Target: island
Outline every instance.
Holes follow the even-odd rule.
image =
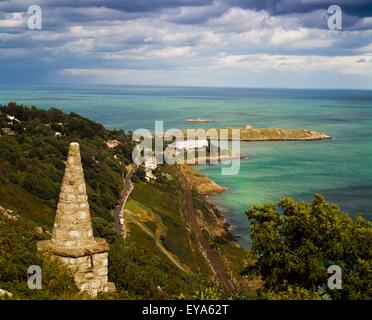
[[[191,122],[202,123],[211,122],[215,122],[215,120],[209,119],[203,119],[200,118],[196,119],[186,119],[187,122]]]

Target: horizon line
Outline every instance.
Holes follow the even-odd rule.
[[[203,85],[197,86],[189,85],[185,85],[145,84],[118,84],[96,83],[37,83],[33,84],[29,83],[15,84],[9,84],[0,83],[0,87],[39,87],[45,86],[46,87],[73,87],[78,89],[80,85],[81,86],[92,87],[96,86],[115,87],[133,87],[174,88],[180,88],[203,89],[245,89],[252,90],[250,89],[261,90],[337,90],[360,91],[372,91],[372,87],[370,88],[361,88],[339,87],[279,87],[243,86],[233,86]]]

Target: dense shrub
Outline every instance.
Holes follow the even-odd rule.
[[[281,211],[277,210],[275,204],[266,204],[262,207],[256,206],[246,211],[251,223],[251,237],[253,244],[252,249],[257,257],[257,262],[246,270],[247,274],[256,272],[262,276],[265,282],[265,290],[271,297],[276,294],[280,296],[290,294],[296,297],[310,297],[320,290],[332,299],[372,299],[371,277],[372,263],[372,223],[359,216],[353,220],[346,214],[342,214],[338,206],[327,203],[322,195],[316,195],[312,203],[296,202],[290,198],[283,198],[279,205]],[[337,265],[341,267],[342,273],[342,290],[331,290],[327,285],[328,274],[327,270],[330,265]]]

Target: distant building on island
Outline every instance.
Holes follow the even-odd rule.
[[[196,119],[186,119],[187,122],[204,123],[209,122],[215,122],[215,120],[208,119],[204,119],[198,118]]]

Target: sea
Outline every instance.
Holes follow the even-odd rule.
[[[240,244],[246,247],[250,247],[249,230],[249,222],[245,214],[246,210],[254,205],[269,202],[277,203],[283,196],[290,196],[298,200],[311,201],[315,193],[322,193],[329,202],[338,204],[343,212],[347,212],[352,216],[359,214],[372,220],[372,90],[284,89],[207,88],[177,87],[88,85],[84,86],[49,85],[45,86],[25,86],[3,85],[0,88],[0,104],[5,104],[12,100],[25,105],[43,108],[57,107],[66,112],[75,112],[103,124],[108,129],[134,130],[142,128],[154,131],[155,121],[164,121],[165,129],[175,128],[179,129],[205,127],[241,127],[247,125],[258,127],[270,127],[317,130],[332,136],[332,140],[316,141],[268,142],[241,142],[241,155],[245,157],[241,162],[239,174],[231,176],[221,175],[221,165],[200,166],[196,168],[228,189],[223,195],[209,197],[222,211],[225,218],[232,226],[234,233],[240,236]],[[189,118],[204,118],[216,121],[208,123],[190,123],[185,120]]]

